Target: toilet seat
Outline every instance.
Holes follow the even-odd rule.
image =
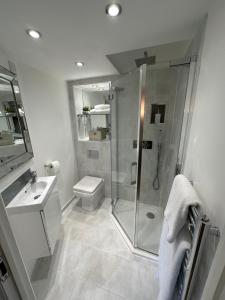
[[[81,199],[82,204],[82,208],[89,211],[95,210],[99,203],[104,197],[104,179],[96,177],[88,176],[86,176],[78,182],[73,188],[74,193],[77,197]]]
[[[77,192],[81,192],[91,194],[95,192],[101,183],[103,183],[103,179],[101,178],[89,176],[86,176],[78,182],[73,188],[74,191]]]

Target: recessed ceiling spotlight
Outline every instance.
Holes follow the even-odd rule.
[[[41,33],[37,31],[32,29],[28,29],[26,32],[28,35],[34,39],[40,39],[41,37]]]
[[[83,67],[84,65],[84,63],[80,61],[77,61],[76,64],[77,67]]]
[[[120,4],[109,4],[108,6],[107,4],[105,11],[107,12],[105,13],[112,17],[115,17],[121,14],[122,10],[122,8]]]
[[[92,85],[93,88],[97,88],[97,85]]]

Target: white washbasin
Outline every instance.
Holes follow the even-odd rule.
[[[35,201],[41,196],[45,189],[47,185],[47,182],[45,181],[38,181],[32,184],[29,184],[27,188],[25,189],[24,193],[24,197],[29,199],[26,200],[28,201]],[[27,199],[23,199],[25,200]]]
[[[56,176],[49,176],[45,177],[38,177],[35,183],[28,183],[24,187],[14,198],[6,207],[8,214],[17,212],[26,211],[43,210],[49,195],[51,192],[54,186],[56,180]]]

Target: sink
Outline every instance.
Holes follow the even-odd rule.
[[[8,214],[22,211],[28,211],[41,210],[43,209],[45,205],[49,195],[51,192],[56,180],[56,176],[49,176],[45,177],[38,177],[35,183],[27,183],[24,187],[14,198],[7,206],[7,210]]]
[[[25,189],[23,197],[28,198],[27,201],[32,201],[36,200],[41,196],[45,189],[47,185],[47,182],[45,181],[38,181],[32,184],[29,184],[27,188]]]

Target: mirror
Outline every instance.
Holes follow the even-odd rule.
[[[16,168],[19,165],[32,157],[33,155],[29,134],[25,117],[19,86],[18,82],[15,75],[2,67],[0,67],[0,178]]]
[[[79,85],[74,86],[74,91],[75,105],[77,118],[78,132],[79,140],[101,141],[109,139],[110,117],[110,82],[102,82],[102,83]]]

